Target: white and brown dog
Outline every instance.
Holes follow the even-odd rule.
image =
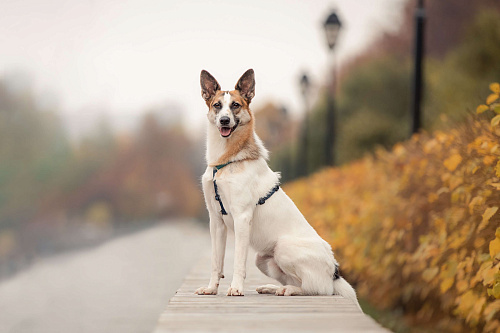
[[[330,295],[337,294],[351,300],[359,307],[355,291],[338,273],[338,265],[333,255],[330,245],[320,237],[307,221],[292,201],[279,186],[279,175],[271,170],[267,164],[268,152],[254,130],[254,116],[249,107],[255,91],[254,71],[250,69],[243,74],[232,91],[223,91],[214,77],[206,71],[201,72],[202,95],[208,107],[208,125],[206,159],[208,166],[202,178],[203,191],[209,215],[212,247],[211,260],[212,269],[209,285],[195,290],[198,295],[213,295],[218,293],[219,281],[223,274],[227,229],[235,230],[235,250],[233,279],[227,294],[229,296],[242,296],[244,280],[246,275],[246,264],[248,248],[252,246],[257,253],[256,265],[264,274],[279,281],[283,286],[267,285],[257,288],[258,293],[272,293],[278,295]]]

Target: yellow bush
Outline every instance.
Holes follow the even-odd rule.
[[[462,127],[446,132],[438,132],[431,136],[426,134],[416,135],[409,141],[395,146],[390,152],[380,150],[374,155],[340,168],[326,170],[286,186],[287,191],[313,226],[330,242],[341,264],[341,270],[352,281],[357,283],[358,293],[380,308],[402,308],[407,318],[414,323],[431,325],[441,331],[460,332],[500,332],[500,195],[500,114],[492,118],[483,115],[475,117]],[[500,88],[498,83],[490,85],[491,92],[485,105],[478,107],[477,113],[500,113],[499,100]]]

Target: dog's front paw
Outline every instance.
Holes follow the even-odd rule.
[[[243,289],[243,288],[230,287],[228,290],[227,295],[228,296],[244,296]]]
[[[195,292],[195,294],[202,295],[216,295],[218,291],[218,288],[216,287],[199,287]]]

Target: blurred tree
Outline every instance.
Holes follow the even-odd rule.
[[[476,19],[479,12],[484,11],[500,11],[500,2],[496,0],[442,0],[438,1],[426,1],[426,13],[428,17],[426,40],[426,54],[432,58],[441,59],[447,56],[448,53],[464,42],[464,38],[467,33],[468,28]],[[412,0],[407,4],[405,15],[405,20],[407,27],[403,29],[413,36],[413,22],[412,18],[416,0]]]
[[[426,66],[424,100],[424,128],[431,129],[441,126],[439,114],[446,113],[452,118],[461,119],[468,108],[472,109],[482,98],[478,90],[492,81],[496,81],[500,75],[498,57],[500,45],[500,20],[499,16],[500,2],[491,0],[470,1],[466,0],[444,0],[425,3],[428,20],[426,38]],[[402,12],[403,19],[400,29],[393,33],[384,33],[362,53],[343,66],[340,79],[340,90],[337,97],[339,116],[337,151],[339,162],[345,163],[373,150],[378,145],[389,147],[399,141],[407,138],[409,131],[409,108],[411,52],[414,33],[413,16],[416,0],[409,0]],[[314,171],[324,165],[323,146],[325,107],[324,98],[320,98],[311,115],[310,163]],[[287,154],[280,154],[280,159],[288,158]]]
[[[183,215],[194,216],[198,215],[201,207],[201,196],[197,180],[199,175],[195,175],[189,161],[191,153],[191,143],[186,137],[178,125],[172,125],[162,124],[153,113],[147,113],[142,120],[137,134],[129,139],[121,139],[122,144],[117,146],[114,158],[107,164],[98,169],[80,188],[71,198],[72,211],[78,214],[93,209],[94,205],[107,205],[116,222],[122,223],[136,221],[156,219],[174,215]]]
[[[398,142],[407,138],[409,131],[409,116],[408,107],[410,100],[410,61],[400,61],[397,57],[385,56],[374,60],[358,68],[351,71],[351,75],[343,80],[341,92],[338,99],[340,118],[338,150],[339,161],[343,163],[360,157],[367,152],[371,151],[378,145],[388,148]]]
[[[271,157],[270,164],[273,169],[281,172],[283,182],[292,178],[295,171],[294,160],[291,155],[295,155],[292,143],[298,132],[298,126],[297,122],[292,120],[287,110],[284,106],[279,107],[272,103],[268,103],[255,111],[256,115],[256,131],[265,144],[266,148],[271,151]]]
[[[455,121],[462,120],[469,110],[474,110],[476,105],[485,98],[481,94],[481,88],[493,81],[497,81],[500,76],[500,63],[498,56],[500,52],[500,11],[484,10],[478,12],[473,22],[465,31],[463,42],[455,49],[449,52],[443,61],[431,61],[428,66],[428,94],[426,102],[425,119],[428,128],[435,128],[440,126],[438,120],[439,114],[446,114],[448,119]]]
[[[181,126],[167,117],[159,117],[153,112],[144,116],[137,133],[116,137],[107,119],[103,117],[92,132],[77,142],[69,142],[61,122],[55,110],[47,109],[22,77],[12,76],[0,79],[0,276],[11,273],[11,268],[41,254],[87,242],[88,229],[94,234],[101,232],[109,234],[113,227],[124,223],[149,221],[173,215],[198,216],[202,208],[202,198],[198,180],[200,155],[194,157],[193,151],[199,147],[186,136]]]
[[[259,136],[265,143],[267,148],[271,150],[271,151],[284,145],[292,139],[296,133],[297,129],[297,124],[293,122],[285,107],[279,107],[272,103],[267,103],[255,111],[256,115],[256,130]]]
[[[0,229],[13,226],[17,223],[23,223],[31,219],[44,202],[53,182],[57,178],[69,156],[69,144],[66,138],[60,121],[53,110],[44,110],[37,104],[34,94],[29,85],[12,87],[17,77],[9,77],[9,81],[0,80]]]

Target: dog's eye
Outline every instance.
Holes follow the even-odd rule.
[[[235,102],[233,102],[232,105],[233,108],[239,108],[241,105],[239,103]]]
[[[217,109],[220,109],[221,107],[221,103],[219,102],[216,103],[212,106]]]

